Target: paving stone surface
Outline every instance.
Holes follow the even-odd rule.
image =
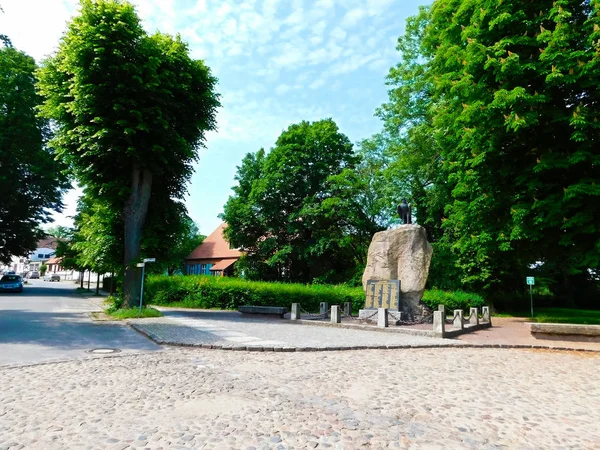
[[[65,449],[114,449],[137,448],[162,449],[301,449],[308,448],[355,449],[595,449],[600,448],[600,388],[595,376],[600,362],[599,354],[529,350],[452,348],[307,353],[218,352],[210,350],[181,348],[151,353],[14,368],[0,368],[2,391],[0,398],[0,448]]]
[[[315,349],[334,347],[341,348],[379,346],[410,345],[419,346],[432,345],[443,346],[464,345],[461,341],[396,333],[328,327],[323,327],[295,324],[288,320],[258,316],[249,316],[229,311],[208,311],[188,312],[163,310],[165,317],[153,319],[131,320],[136,328],[160,342],[185,345],[198,345],[207,344],[234,347],[296,348],[307,349]]]

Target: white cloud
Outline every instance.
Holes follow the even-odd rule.
[[[346,38],[347,34],[342,28],[338,27],[336,27],[336,28],[332,30],[330,34],[335,40],[342,41]]]
[[[223,2],[220,7],[215,13],[215,17],[218,19],[222,20],[227,16],[233,11],[233,9],[228,3],[224,2]]]
[[[282,50],[278,55],[272,58],[272,62],[277,66],[282,68],[291,69],[296,69],[300,62],[301,62],[305,59],[303,50],[291,44],[287,43],[283,45]]]
[[[369,14],[367,11],[361,8],[356,8],[347,12],[344,16],[342,20],[342,26],[347,27],[351,27],[355,25]]]
[[[370,16],[375,16],[384,13],[393,3],[394,5],[395,0],[367,0],[366,5],[368,12]]]
[[[236,34],[237,28],[237,22],[235,18],[229,18],[225,23],[222,28],[225,34],[229,35],[231,36]]]
[[[67,23],[78,8],[78,0],[41,1],[37,0],[2,0],[1,3],[4,13],[0,13],[0,30],[10,38],[14,46],[40,61],[54,52],[58,46],[60,37],[66,30]]]
[[[303,119],[314,120],[330,116],[348,125],[350,116],[362,125],[353,127],[354,139],[365,137],[357,134],[369,129],[372,111],[385,97],[384,74],[397,60],[395,46],[407,13],[416,13],[416,4],[422,4],[426,0],[212,0],[130,0],[135,4],[147,30],[180,33],[189,44],[192,56],[206,61],[220,81],[217,89],[222,95],[223,106],[218,113],[219,131],[208,133],[208,148],[203,154],[223,151],[222,143],[249,151],[261,146],[270,147],[284,128]],[[79,0],[0,0],[6,14],[0,14],[0,30],[10,35],[16,45],[39,59],[55,47],[69,17],[76,10]],[[350,100],[344,109],[341,104],[353,87],[366,84],[373,89],[373,95],[359,104]],[[210,171],[202,159],[198,170]]]
[[[280,84],[275,88],[275,92],[279,95],[283,95],[290,91],[292,88],[293,87],[287,84]]]
[[[314,90],[319,88],[325,85],[326,81],[325,78],[319,78],[311,83],[309,86],[309,88]]]
[[[207,11],[206,0],[197,0],[195,6],[186,13],[187,15],[191,16],[195,16],[199,14],[203,13]]]

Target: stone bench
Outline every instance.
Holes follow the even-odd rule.
[[[265,306],[242,306],[238,307],[238,312],[245,314],[268,314],[279,315],[282,319],[287,312],[288,312],[287,308],[283,307]]]
[[[534,334],[559,335],[583,336],[596,337],[600,338],[600,325],[567,324],[545,323],[529,323],[531,333]]]

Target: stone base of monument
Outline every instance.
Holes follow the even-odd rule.
[[[398,325],[403,322],[415,322],[420,320],[426,312],[425,310],[420,314],[412,316],[405,312],[401,311],[388,310],[388,320],[390,324]],[[363,320],[369,323],[377,323],[377,317],[378,309],[360,309],[358,319]]]

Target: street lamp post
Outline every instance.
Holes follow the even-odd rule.
[[[140,297],[140,316],[142,312],[143,300],[143,294],[144,280],[145,264],[148,263],[155,262],[155,258],[145,258],[142,263],[138,263],[137,266],[142,268],[141,288]]]

